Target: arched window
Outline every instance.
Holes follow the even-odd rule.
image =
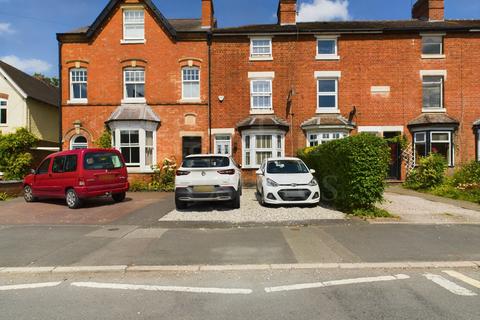
[[[76,136],[71,139],[71,144],[70,148],[71,150],[86,149],[88,148],[88,142],[86,138],[86,137],[79,135],[80,136]]]

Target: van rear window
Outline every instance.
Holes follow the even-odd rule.
[[[182,166],[184,168],[212,168],[227,167],[230,165],[230,161],[228,157],[192,157],[194,158],[189,158],[185,160]]]
[[[99,170],[118,169],[122,168],[124,165],[121,159],[118,154],[110,152],[97,152],[93,153],[87,153],[84,157],[84,170]]]

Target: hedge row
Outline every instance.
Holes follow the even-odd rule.
[[[360,134],[343,139],[332,141],[316,147],[300,150],[298,155],[309,167],[316,170],[316,177],[320,184],[322,195],[322,201],[331,203],[339,209],[349,212],[359,209],[372,209],[377,202],[382,200],[386,184],[385,185],[390,158],[390,149],[384,139],[368,134]]]

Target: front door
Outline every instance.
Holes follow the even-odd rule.
[[[388,173],[388,179],[395,180],[401,180],[401,161],[402,163],[401,154],[401,147],[400,143],[396,142],[390,142],[389,140],[388,144],[390,148],[390,161]],[[395,132],[384,132],[384,139],[391,139],[401,135],[401,133]]]
[[[201,137],[183,137],[182,142],[182,155],[184,160],[187,156],[192,155],[201,154],[202,150],[202,144]]]

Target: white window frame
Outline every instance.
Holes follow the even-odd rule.
[[[143,84],[144,86],[144,94],[146,97],[146,72],[145,68],[137,67],[131,67],[127,68],[123,68],[123,84],[124,98],[121,103],[146,103],[146,98],[144,97],[139,97],[135,98],[127,97],[127,85],[126,76],[128,71],[143,71],[144,75],[144,80],[143,82],[137,81],[131,81],[127,83],[130,84]]]
[[[256,114],[273,113],[273,79],[271,78],[257,78],[255,79],[251,79],[250,82],[250,109],[252,114]],[[268,82],[270,86],[270,92],[263,92],[255,93],[254,90],[254,83],[256,82],[260,82],[260,81],[264,82]],[[254,97],[270,97],[270,106],[264,107],[258,107],[254,106]]]
[[[250,60],[253,61],[263,61],[267,60],[268,61],[273,60],[273,38],[271,37],[250,37]],[[267,47],[271,50],[270,51],[269,53],[259,54],[255,54],[254,51],[254,41],[269,41],[269,46]]]
[[[88,69],[86,68],[72,68],[69,73],[70,81],[70,100],[67,102],[70,104],[76,103],[79,104],[86,104],[88,103]],[[86,86],[86,92],[87,96],[84,98],[75,98],[74,95],[74,84],[85,84]],[[85,76],[85,81],[74,81],[74,72],[83,72],[85,73],[84,78]]]
[[[1,103],[0,104],[0,110],[5,110],[6,115],[5,119],[5,123],[1,123],[0,121],[0,126],[7,126],[8,124],[8,100],[6,99],[0,98],[0,102],[6,102],[5,103],[5,105],[1,105]]]
[[[446,77],[444,75],[440,74],[430,73],[432,74],[424,73],[422,75],[422,112],[428,112],[426,113],[433,112],[442,112],[442,113],[446,111],[444,104],[444,100],[445,82]],[[442,79],[441,82],[440,103],[440,108],[425,107],[423,103],[423,98],[424,92],[423,85],[427,83],[435,83],[433,82],[425,82],[424,79],[426,77],[439,77]]]
[[[181,69],[182,87],[182,100],[187,101],[200,101],[201,97],[201,71],[199,67],[193,66],[191,67],[184,67]],[[185,85],[186,83],[197,84],[198,86],[198,96],[196,97],[185,97]],[[187,70],[194,70],[198,72],[198,80],[185,80],[184,75],[184,71]]]
[[[446,57],[445,54],[445,43],[444,45],[446,33],[442,33],[438,34],[436,33],[434,34],[421,34],[422,39],[421,46],[421,55],[422,59],[443,59]],[[440,49],[440,53],[434,54],[427,54],[423,53],[423,49],[424,43],[425,38],[441,38]]]
[[[215,154],[222,154],[231,156],[232,154],[232,136],[228,134],[216,134],[214,137],[214,146]],[[218,146],[221,145],[223,148],[228,147],[229,152],[227,153],[223,153],[219,150]],[[220,137],[224,138],[228,137],[230,139],[226,140],[228,139],[219,140]]]
[[[312,147],[320,145],[330,141],[332,141],[345,138],[349,136],[347,133],[340,131],[336,131],[332,130],[330,131],[308,131],[307,134],[307,147]],[[312,145],[312,143],[317,143],[316,145]],[[325,135],[329,135],[326,138]],[[315,136],[315,138],[312,137]]]
[[[452,136],[450,131],[430,131],[430,138],[429,151],[431,154],[432,150],[432,143],[448,144],[448,166],[450,166],[451,167],[454,161],[454,156],[452,146]],[[448,136],[448,140],[441,140],[433,141],[433,135],[436,134],[447,134]]]
[[[316,59],[319,60],[338,60],[341,58],[338,54],[338,37],[340,36],[316,36]],[[334,41],[335,43],[335,52],[332,54],[323,54],[319,53],[319,42],[321,42],[322,41]]]
[[[76,135],[71,138],[70,141],[70,150],[75,150],[74,147],[78,147],[75,149],[87,149],[88,147],[88,140],[85,136],[80,134],[81,135]],[[75,140],[80,137],[84,137],[87,141],[86,143],[76,143]]]
[[[423,131],[422,132],[418,132],[414,133],[414,140],[413,144],[414,152],[413,151],[414,157],[414,164],[417,165],[417,158],[416,145],[419,144],[424,145],[425,147],[426,153],[427,151],[427,132]],[[418,135],[424,135],[424,140],[419,142],[417,138]]]
[[[319,77],[316,79],[317,83],[317,113],[339,113],[338,101],[339,91],[339,78],[335,77]],[[335,95],[335,107],[333,108],[328,108],[320,107],[319,97],[324,96],[333,96],[334,93]],[[335,81],[335,92],[320,92],[320,81]]]
[[[123,38],[121,41],[122,44],[127,44],[144,43],[146,42],[145,37],[145,11],[143,7],[124,7],[123,10]],[[127,25],[137,26],[142,25],[143,27],[143,31],[142,36],[136,37],[128,37],[127,39],[127,35],[126,28],[127,30]],[[143,22],[127,22],[127,12],[142,12],[143,14]]]
[[[139,131],[140,162],[137,167],[127,167],[128,172],[133,173],[151,173],[154,171],[150,165],[146,165],[146,148],[151,146],[146,146],[146,132],[149,131],[153,132],[153,154],[152,161],[153,165],[157,165],[157,128],[158,124],[156,123],[141,121],[119,121],[115,122],[111,122],[109,125],[111,130],[114,137],[113,142],[113,147],[121,152],[121,131]]]
[[[272,157],[276,158],[285,156],[285,132],[278,130],[247,130],[242,132],[242,167],[245,168],[256,169],[260,168],[261,164],[256,163],[256,156],[257,152],[272,152]],[[256,136],[272,136],[272,148],[256,148]],[[247,136],[250,137],[250,148],[246,149],[246,142]],[[248,164],[246,160],[248,152],[250,161]],[[280,137],[280,141],[278,141],[278,137]]]

